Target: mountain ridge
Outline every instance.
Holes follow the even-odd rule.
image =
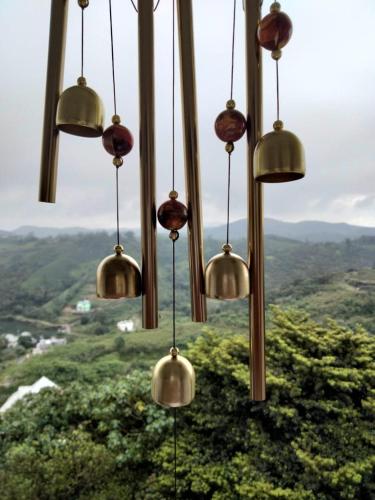
[[[352,240],[365,236],[375,236],[375,227],[353,225],[346,223],[333,223],[316,220],[295,222],[287,222],[272,218],[265,218],[264,226],[265,236],[279,236],[279,237],[308,242],[340,242],[348,239]],[[55,237],[65,235],[73,235],[104,232],[108,234],[112,233],[116,230],[113,228],[108,229],[102,228],[91,229],[78,226],[60,228],[43,226],[32,226],[25,225],[9,231],[0,230],[0,238],[11,235],[18,236],[33,236],[37,238]],[[247,231],[247,223],[246,219],[241,219],[230,223],[230,233],[231,239],[240,239],[246,237]],[[205,237],[221,240],[225,238],[226,230],[226,225],[220,225],[216,226],[206,226],[204,231]],[[137,235],[141,232],[138,227],[132,229],[122,228],[121,232],[131,231]]]

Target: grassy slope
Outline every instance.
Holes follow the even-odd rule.
[[[167,284],[171,282],[171,271],[170,267],[171,249],[169,240],[163,237],[159,242],[159,286],[160,328],[155,331],[140,330],[124,335],[125,347],[121,353],[116,350],[114,339],[120,335],[115,326],[118,320],[132,317],[140,324],[141,300],[123,301],[100,301],[95,298],[95,270],[100,259],[111,251],[113,238],[101,233],[88,235],[43,239],[19,239],[12,237],[0,239],[0,295],[0,332],[3,318],[21,315],[57,323],[71,323],[73,331],[68,345],[56,348],[45,355],[19,360],[11,360],[0,364],[1,401],[20,384],[30,384],[43,374],[60,383],[80,378],[96,383],[104,378],[120,375],[137,366],[148,367],[168,351],[171,336],[170,325],[171,289]],[[370,330],[374,331],[372,318],[375,299],[375,270],[371,269],[375,259],[375,238],[368,238],[342,243],[311,244],[272,237],[266,239],[266,281],[268,302],[294,305],[309,311],[318,319],[325,315],[340,319],[351,325],[359,321]],[[177,283],[178,335],[181,348],[201,331],[202,325],[190,323],[190,312],[186,241],[182,237],[178,247]],[[246,334],[248,321],[247,301],[232,303],[209,301],[209,326],[223,333],[229,329]],[[79,317],[73,311],[76,301],[85,297],[92,299],[94,308],[88,324],[82,325]],[[129,234],[125,237],[127,253],[139,256],[139,241]],[[209,239],[206,243],[206,257],[212,256],[220,250],[220,243]],[[246,247],[245,241],[234,242],[234,250],[244,256]],[[105,335],[95,335],[98,326],[104,328]]]

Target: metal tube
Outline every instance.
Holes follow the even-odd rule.
[[[192,320],[196,322],[205,322],[207,318],[206,301],[204,281],[204,262],[201,205],[201,196],[197,118],[194,46],[192,0],[177,0],[177,11],[179,36],[180,66],[184,131],[185,174],[186,194],[186,201],[189,215],[188,234]]]
[[[153,0],[138,0],[138,7],[139,85],[140,131],[140,182],[141,192],[140,197],[141,205],[142,275],[142,320],[143,328],[151,329],[158,328],[157,261],[155,183],[155,115],[154,92],[154,43]]]
[[[246,68],[247,90],[248,143],[248,252],[250,268],[250,295],[249,299],[250,321],[250,354],[251,386],[251,399],[258,401],[266,400],[265,336],[264,285],[263,197],[263,185],[255,181],[254,174],[253,156],[255,147],[262,134],[262,69],[261,50],[256,37],[258,24],[261,17],[261,8],[262,0],[245,0],[246,36]]]
[[[39,202],[55,203],[58,160],[58,130],[56,126],[56,112],[58,100],[61,93],[63,81],[67,23],[68,13],[68,0],[52,0],[51,6],[50,21],[49,44],[46,81],[45,101],[40,173],[39,194]]]

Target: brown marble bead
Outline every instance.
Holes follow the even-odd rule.
[[[257,32],[258,40],[260,45],[267,50],[274,51],[283,48],[289,41],[292,35],[293,28],[291,20],[288,15],[283,12],[271,12],[260,21]]]
[[[246,120],[243,114],[237,110],[233,109],[227,109],[219,114],[215,122],[215,131],[218,138],[225,142],[234,142],[240,139],[244,134],[246,130]]]
[[[113,124],[106,129],[103,134],[102,138],[102,142],[104,147],[108,153],[114,156],[119,157],[127,155],[131,150],[133,146],[134,142],[133,136],[129,130],[125,127],[119,124]]]
[[[162,204],[159,208],[157,214],[158,219],[160,224],[166,229],[171,230],[177,230],[182,228],[186,224],[188,217],[188,212],[186,206],[182,203],[174,199],[170,199]]]

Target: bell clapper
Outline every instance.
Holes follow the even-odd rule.
[[[248,296],[249,292],[249,274],[247,265],[241,257],[233,253],[229,238],[230,220],[230,198],[231,164],[232,154],[234,151],[234,142],[238,141],[245,134],[247,127],[247,123],[246,119],[242,113],[235,109],[236,104],[233,98],[234,68],[234,50],[236,15],[236,0],[234,0],[233,7],[232,52],[231,68],[230,91],[230,98],[226,104],[226,110],[220,113],[216,119],[215,124],[215,132],[219,139],[225,142],[225,150],[227,154],[227,187],[226,228],[226,242],[222,247],[223,252],[212,257],[207,264],[205,271],[206,297],[224,300],[231,300],[240,299]]]
[[[117,241],[114,247],[114,254],[102,260],[97,269],[97,296],[100,298],[109,298],[113,299],[124,298],[131,298],[139,296],[142,292],[141,273],[137,262],[131,257],[124,253],[124,248],[120,243],[119,206],[119,182],[118,175],[119,169],[123,164],[123,157],[130,152],[133,146],[133,137],[130,131],[125,127],[121,125],[121,117],[117,114],[116,103],[116,94],[114,64],[113,39],[112,18],[112,5],[109,1],[111,42],[112,67],[114,106],[114,114],[112,117],[112,125],[105,130],[102,137],[102,142],[106,151],[113,156],[112,162],[116,170],[116,236]]]
[[[296,136],[283,128],[283,123],[280,119],[279,63],[282,53],[282,49],[289,41],[292,35],[293,27],[290,18],[283,12],[278,2],[273,2],[270,8],[270,13],[260,21],[257,32],[258,43],[265,49],[271,51],[271,57],[275,61],[276,77],[276,120],[273,125],[274,131],[263,136],[256,146],[254,153],[254,176],[257,181],[270,183],[287,182],[300,179],[305,176],[305,163],[303,146]]]

